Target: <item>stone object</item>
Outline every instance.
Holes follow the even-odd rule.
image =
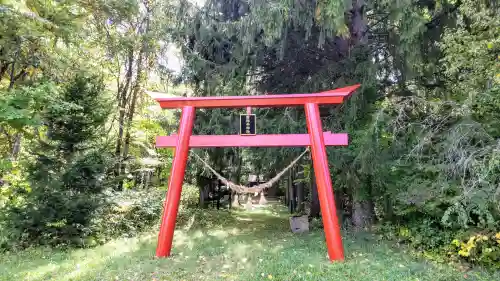
[[[294,216],[290,217],[290,226],[293,233],[301,233],[308,232],[309,230],[309,223],[307,214],[302,216]]]
[[[262,190],[260,194],[259,205],[263,205],[267,204],[267,201],[264,195],[264,193]]]
[[[251,196],[252,195],[248,194],[247,199],[247,203],[245,205],[246,210],[251,210],[253,209],[253,205]]]

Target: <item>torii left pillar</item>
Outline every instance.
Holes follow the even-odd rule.
[[[161,223],[156,252],[156,257],[161,257],[170,256],[171,249],[180,199],[185,172],[189,149],[189,141],[192,134],[195,112],[195,108],[191,106],[183,106],[177,142],[172,165],[170,180],[168,185],[167,196],[164,205],[164,210]]]
[[[157,137],[157,147],[159,142],[167,142],[163,147],[175,147],[175,151],[161,225],[156,253],[156,257],[163,257],[170,256],[176,220],[189,149],[191,147],[224,147],[239,146],[243,147],[310,146],[311,150],[318,191],[328,253],[331,261],[344,260],[344,253],[329,170],[325,145],[347,145],[347,134],[332,134],[328,132],[323,132],[319,111],[319,104],[338,104],[343,102],[344,98],[356,90],[360,85],[356,85],[343,88],[315,94],[298,94],[234,97],[177,98],[156,98],[162,108],[182,108],[182,112],[179,131],[177,136],[163,137]],[[261,135],[245,137],[241,136],[195,136],[191,138],[196,108],[278,107],[280,106],[304,106],[307,120],[308,135]],[[175,144],[170,145],[171,141],[175,141]],[[290,142],[291,137],[294,141]]]

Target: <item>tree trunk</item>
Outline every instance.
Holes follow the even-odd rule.
[[[198,190],[199,194],[198,201],[198,207],[203,208],[201,209],[205,208],[205,185],[201,184],[203,185],[198,185]]]
[[[289,209],[290,213],[293,213],[295,209],[295,202],[294,185],[293,180],[294,182],[294,169],[292,168],[289,173],[289,180],[287,185],[287,189],[288,197],[287,205]]]
[[[127,71],[125,79],[125,85],[118,85],[118,89],[117,94],[119,115],[118,118],[118,134],[116,142],[115,153],[116,164],[114,173],[116,177],[120,176],[122,173],[122,162],[121,155],[122,147],[124,132],[126,111],[127,99],[129,89],[133,75],[134,52],[132,47],[130,47],[127,60],[128,60],[128,64]],[[116,189],[121,191],[123,187],[123,181],[120,180]]]
[[[138,55],[137,63],[136,70],[137,68],[136,75],[135,84],[132,91],[132,96],[130,102],[130,106],[128,111],[126,129],[122,159],[127,159],[129,150],[131,135],[131,130],[133,118],[135,114],[135,110],[137,105],[138,97],[142,85],[145,79],[145,73],[144,69],[147,64],[149,58],[148,45],[148,40],[146,36],[150,30],[150,14],[149,7],[146,7],[148,10],[146,14],[145,23],[145,29],[141,35],[143,36],[141,44],[141,48]]]
[[[290,187],[289,192],[290,190],[290,204],[289,202],[290,213],[294,213],[296,209],[296,201],[295,186],[293,183]]]
[[[386,194],[384,197],[384,220],[389,222],[393,222],[394,220],[394,212],[392,199],[390,195]]]
[[[162,166],[158,166],[156,169],[156,171],[155,184],[162,185],[162,180],[161,176],[162,170]]]
[[[214,186],[216,190],[216,207],[218,211],[220,208],[221,197],[219,181],[217,180]]]
[[[199,186],[199,207],[202,208],[206,208],[207,206],[205,199],[206,199],[206,193],[207,185],[202,185],[204,186]]]
[[[14,60],[11,66],[10,79],[8,90],[11,91],[14,87],[16,79],[14,74],[15,72],[15,68],[21,47],[21,40],[17,37],[16,36],[17,45],[16,56],[15,54]],[[11,160],[16,160],[18,156],[20,150],[21,144],[21,140],[22,136],[20,132],[17,132],[14,137],[11,153],[10,158],[11,156]]]
[[[321,217],[320,216],[320,206],[317,188],[316,178],[314,174],[314,170],[312,168],[311,171],[311,178],[312,176],[311,183],[311,194],[310,213],[310,217],[317,218]]]
[[[239,148],[236,148],[236,159],[235,163],[236,167],[236,170],[233,177],[233,182],[238,183],[240,182],[242,167],[241,162],[242,164],[242,159]]]
[[[115,155],[118,159],[121,155],[121,149],[123,138],[124,132],[126,111],[127,99],[128,94],[133,75],[134,52],[132,47],[130,47],[127,60],[128,64],[126,76],[125,85],[119,85],[118,87],[119,89],[117,94],[119,115],[118,122],[118,136],[115,151]]]
[[[372,226],[373,222],[373,218],[374,218],[372,210],[373,207],[372,200],[354,200],[353,205],[353,209],[352,220],[355,230],[366,230]]]
[[[352,14],[351,23],[351,29],[350,27],[351,38],[358,44],[363,44],[363,45],[367,43],[367,24],[364,13],[365,13],[365,0],[352,0],[352,5],[351,16]]]
[[[366,190],[362,194],[363,190],[360,188],[355,188],[354,190],[352,221],[355,230],[366,230],[374,224],[375,220],[375,216],[373,199],[371,178],[369,175],[365,180]]]
[[[296,188],[297,206],[297,212],[301,212],[305,209],[303,208],[304,200],[304,183],[302,182],[296,184]]]
[[[241,173],[241,157],[239,152],[240,152],[239,148],[235,148],[235,152],[233,155],[232,161],[233,167],[231,176],[231,180],[235,183],[238,183]],[[233,199],[231,205],[233,207],[239,207],[240,205],[239,200],[240,195],[238,193],[234,192],[232,198]]]
[[[288,206],[289,202],[289,187],[291,180],[291,175],[289,172],[287,179],[286,179],[284,195],[284,205]]]
[[[135,109],[137,105],[138,95],[142,84],[142,80],[141,76],[143,75],[142,66],[143,54],[140,52],[137,64],[137,73],[136,82],[132,92],[132,96],[130,101],[130,105],[127,116],[126,129],[122,158],[122,159],[126,159],[128,156],[129,149],[131,136],[130,132],[131,130],[133,118],[135,114]]]
[[[15,40],[17,43],[16,54],[12,63],[11,68],[10,75],[10,79],[8,89],[9,91],[13,89],[15,82],[15,77],[14,72],[15,74],[15,69],[17,61],[21,47],[21,42],[20,38],[16,36]]]
[[[352,199],[351,201],[352,196],[349,194],[350,190],[341,188],[337,188],[334,195],[335,197],[336,206],[337,210],[337,214],[339,218],[339,224],[343,226],[347,223],[352,224]]]
[[[11,152],[11,160],[16,160],[19,154],[21,146],[21,142],[22,136],[20,132],[18,132],[14,135],[14,139]]]

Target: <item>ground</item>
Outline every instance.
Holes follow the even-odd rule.
[[[275,204],[271,207],[249,211],[218,211],[211,210],[199,211],[190,216],[182,218],[181,226],[176,232],[172,258],[158,259],[154,258],[156,242],[156,229],[134,238],[121,238],[96,248],[63,251],[47,249],[39,249],[29,250],[18,253],[9,253],[0,257],[0,280],[176,280],[240,280],[244,281],[263,280],[322,280],[326,281],[339,280],[427,280],[432,281],[479,280],[500,280],[500,274],[488,273],[480,271],[463,272],[450,265],[436,264],[417,259],[408,254],[404,250],[386,242],[378,241],[375,235],[344,233],[344,239],[346,258],[345,262],[332,264],[328,262],[322,229],[316,229],[307,234],[292,234],[289,229],[287,212]]]

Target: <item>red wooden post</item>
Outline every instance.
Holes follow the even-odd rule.
[[[164,257],[170,255],[179,203],[185,172],[189,149],[189,143],[193,127],[195,112],[195,108],[192,106],[184,106],[182,109],[182,113],[177,141],[170,177],[166,199],[164,203],[164,208],[156,252],[156,257]]]
[[[337,215],[330,174],[322,129],[322,123],[320,117],[318,104],[314,103],[306,103],[305,108],[308,131],[310,135],[311,150],[318,191],[326,241],[329,257],[331,261],[340,260],[344,260],[344,252],[338,219]]]

